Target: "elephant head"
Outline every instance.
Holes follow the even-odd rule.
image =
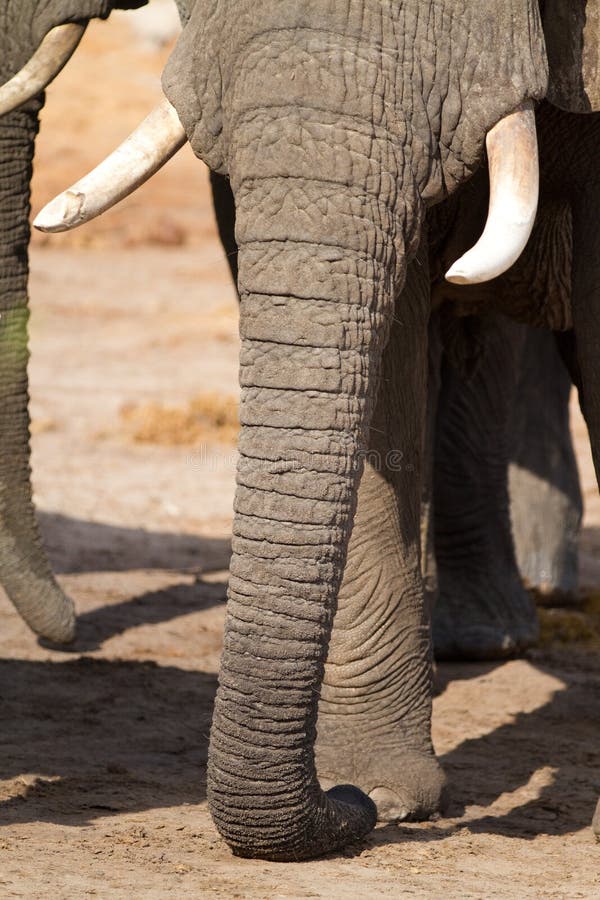
[[[55,580],[40,537],[33,507],[30,479],[27,359],[29,203],[31,172],[39,110],[43,102],[43,90],[75,49],[88,20],[94,17],[106,18],[113,7],[130,8],[142,6],[145,0],[0,0],[0,314],[0,582],[21,615],[34,631],[49,639],[60,642],[72,640],[74,630],[74,608]]]
[[[209,800],[219,830],[237,854],[275,859],[300,859],[331,851],[367,833],[377,816],[371,800],[349,785],[323,793],[316,777],[313,751],[320,685],[354,516],[362,459],[378,388],[382,354],[393,323],[425,333],[427,310],[415,307],[410,281],[426,208],[447,198],[475,172],[489,146],[493,201],[483,242],[450,273],[459,281],[488,279],[512,264],[503,247],[522,248],[535,206],[537,160],[529,109],[548,89],[547,57],[538,0],[404,0],[198,0],[164,73],[165,102],[115,155],[44,210],[38,220],[43,230],[63,230],[90,218],[132,189],[186,139],[213,171],[228,176],[235,196],[241,306],[241,431],[227,625],[209,761]],[[421,370],[408,361],[399,397],[418,395]],[[419,455],[420,420],[407,428]],[[150,153],[160,131],[162,148]]]

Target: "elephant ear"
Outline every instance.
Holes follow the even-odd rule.
[[[544,25],[550,74],[548,98],[552,103],[565,111],[583,113],[600,111],[600,0],[546,0],[544,7]]]

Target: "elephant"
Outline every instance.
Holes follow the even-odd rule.
[[[600,335],[594,292],[596,177],[592,163],[598,143],[600,83],[595,64],[597,6],[578,0],[440,0],[327,0],[234,0],[198,0],[162,77],[166,98],[120,151],[46,207],[35,220],[42,231],[65,230],[101,212],[149,176],[187,140],[212,171],[229,179],[235,201],[235,237],[239,249],[241,426],[227,620],[209,752],[208,795],[213,821],[236,855],[295,861],[334,851],[366,835],[378,820],[423,817],[438,810],[445,780],[431,745],[431,640],[421,569],[420,513],[427,409],[428,327],[433,299],[471,314],[494,313],[573,331],[561,351],[580,392],[598,468],[598,389],[594,358]],[[446,255],[465,235],[487,189],[483,160],[488,147],[490,207],[482,238],[445,272]],[[539,170],[543,175],[540,209],[533,235]],[[574,144],[582,165],[572,166]],[[541,159],[538,167],[535,108]]]
[[[135,8],[144,5],[146,0],[0,0],[0,115],[0,138],[2,145],[0,168],[0,428],[0,581],[10,600],[34,632],[56,643],[69,642],[74,636],[75,621],[73,605],[55,579],[41,539],[35,516],[30,478],[27,361],[29,203],[32,166],[39,113],[43,104],[43,89],[76,49],[88,19],[107,17],[113,8]]]

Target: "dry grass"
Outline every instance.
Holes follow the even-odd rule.
[[[34,436],[40,434],[56,431],[58,427],[58,424],[54,418],[48,417],[41,418],[35,418],[30,421],[30,434]]]
[[[172,407],[153,402],[123,407],[120,413],[121,430],[131,442],[167,446],[196,446],[203,441],[232,444],[236,441],[239,429],[238,408],[237,402],[234,398],[214,393],[202,393],[193,398],[183,407]]]
[[[576,644],[587,649],[600,649],[600,608],[596,611],[592,608],[588,608],[588,602],[586,601],[581,611],[560,608],[548,609],[538,608],[541,632],[540,645],[546,647],[550,646]]]

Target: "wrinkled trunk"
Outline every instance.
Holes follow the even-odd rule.
[[[241,431],[228,611],[219,689],[212,728],[209,770],[209,801],[217,826],[236,854],[285,860],[305,858],[328,852],[365,834],[375,825],[376,808],[359,790],[347,787],[323,794],[318,784],[314,762],[317,707],[329,638],[352,525],[361,470],[360,451],[365,448],[382,351],[388,336],[396,277],[403,263],[402,227],[393,204],[368,194],[365,186],[340,184],[333,152],[317,165],[298,144],[296,132],[280,127],[277,150],[281,159],[304,155],[293,172],[312,172],[293,179],[275,172],[277,162],[261,174],[232,166],[240,251],[241,337]]]
[[[0,582],[22,617],[35,632],[51,640],[60,642],[72,640],[74,628],[73,605],[56,583],[40,537],[34,511],[30,478],[27,361],[27,322],[28,318],[27,295],[29,222],[29,193],[38,104],[34,108],[14,112],[0,120],[0,484]]]

